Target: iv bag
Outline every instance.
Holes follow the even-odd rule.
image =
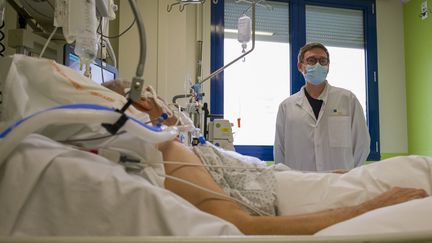
[[[238,41],[242,44],[243,52],[251,38],[252,24],[251,18],[246,15],[242,15],[238,20]]]
[[[97,26],[96,11],[95,0],[75,0],[72,2],[76,2],[76,4],[81,6],[80,10],[81,9],[79,17],[82,24],[80,30],[77,34],[76,37],[75,52],[80,58],[81,63],[88,65],[96,58],[98,49],[97,42],[96,30]]]

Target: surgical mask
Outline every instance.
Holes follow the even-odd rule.
[[[306,81],[314,85],[316,85],[320,84],[325,81],[328,73],[328,66],[323,66],[318,63],[318,62],[314,65],[306,65],[305,72],[303,75]]]

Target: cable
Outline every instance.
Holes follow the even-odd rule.
[[[45,43],[45,44],[39,56],[40,58],[44,56],[43,55],[49,43],[56,32],[58,27],[55,27],[49,37]]]
[[[132,28],[136,21],[136,18],[134,18],[133,22],[123,31],[119,34],[114,36],[109,36],[103,35],[103,33],[98,32],[98,34],[99,34],[105,38],[111,39],[114,38],[118,38],[125,34],[127,32]]]
[[[259,209],[249,205],[237,199],[221,193],[213,191],[201,186],[186,180],[173,176],[168,175],[164,175],[158,174],[160,176],[180,182],[196,188],[209,193],[219,196],[226,199],[232,200],[247,208],[248,208],[256,213],[261,216],[273,216]]]
[[[107,49],[107,53],[109,56],[113,63],[112,65],[117,68],[117,58],[115,54],[114,50],[111,43],[109,39],[104,39],[105,44]]]
[[[240,200],[224,194],[217,192],[211,190],[181,178],[169,175],[156,173],[160,176],[180,182],[196,188],[215,195],[219,196],[226,199],[232,200],[249,209],[261,216],[274,216],[270,214],[252,206],[245,203]],[[246,168],[242,167],[224,166],[208,165],[188,163],[172,161],[163,161],[161,162],[153,162],[150,164],[172,164],[190,166],[204,167],[213,168],[226,168],[238,170],[264,170],[264,168]],[[124,164],[126,168],[140,170],[144,168],[143,166],[149,166],[146,164],[142,164],[134,162],[130,163],[123,161],[122,164]]]
[[[104,139],[121,135],[122,134],[126,133],[126,131],[121,131],[115,134],[110,134],[103,136],[93,138],[81,139],[75,139],[61,140],[57,140],[57,142],[62,143],[66,143],[68,144],[78,142],[94,141],[97,140]]]
[[[3,57],[4,57],[4,53],[6,49],[5,45],[3,43],[4,38],[5,40],[5,35],[3,31],[2,30],[5,25],[5,22],[3,21],[0,27],[0,56]]]
[[[101,41],[100,45],[106,48],[107,55],[109,56],[113,63],[112,64],[113,66],[117,68],[117,63],[116,56],[109,39],[107,39],[107,36],[103,35],[103,26],[102,28],[103,17],[101,17],[99,21],[99,24],[97,30],[97,34],[99,34],[101,39]],[[101,58],[102,56],[102,50],[101,52]],[[102,76],[103,78],[103,74],[102,72]],[[104,45],[105,43],[105,47]]]
[[[167,164],[182,165],[193,166],[211,168],[220,168],[224,169],[243,170],[251,170],[262,171],[266,169],[264,168],[246,168],[242,167],[226,166],[209,165],[199,164],[188,163],[173,161],[165,161],[163,162],[151,162],[154,163]]]
[[[100,58],[101,56],[100,61],[101,61],[100,65],[101,73],[102,83],[105,83],[104,77],[103,58],[103,36],[101,33],[100,38]],[[97,29],[98,29],[102,32],[103,32],[102,29],[102,24],[103,18],[101,17],[99,21],[99,24]]]

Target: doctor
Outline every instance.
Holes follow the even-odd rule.
[[[274,150],[274,158],[276,163],[283,163],[296,170],[311,171],[324,171],[342,169],[350,169],[362,165],[367,158],[369,153],[370,139],[361,105],[353,93],[344,89],[331,86],[326,79],[329,69],[330,60],[327,48],[319,43],[309,43],[300,49],[298,57],[298,69],[304,76],[306,83],[300,91],[284,100],[280,105],[277,116]]]

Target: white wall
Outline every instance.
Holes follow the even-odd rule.
[[[143,15],[147,38],[147,55],[144,75],[145,83],[153,86],[161,97],[171,102],[173,96],[187,92],[185,88],[185,81],[189,80],[193,82],[196,80],[196,47],[197,45],[196,40],[203,40],[201,28],[198,32],[196,27],[202,27],[202,23],[197,25],[197,17],[201,21],[202,11],[209,9],[209,3],[204,6],[187,6],[182,13],[176,6],[171,12],[167,12],[167,5],[175,2],[171,0],[142,0],[137,2]],[[136,66],[138,61],[139,46],[137,30],[138,29],[134,28],[123,37],[119,39],[119,48],[118,55],[120,76],[126,79],[131,79],[135,73]],[[120,9],[119,18],[119,27],[120,31],[128,27],[133,19],[128,1],[122,0],[119,4]],[[203,73],[208,75],[208,60],[205,59]],[[205,46],[208,50],[209,40],[209,30],[204,30],[208,36],[204,38],[206,42]],[[209,21],[205,20],[206,26],[209,27]]]
[[[407,136],[407,120],[406,107],[404,45],[403,18],[403,5],[401,1],[389,0],[377,0],[376,4],[377,18],[378,64],[379,96],[380,126],[381,153],[408,153]]]
[[[206,5],[198,8],[194,6],[187,7],[181,14],[176,7],[169,14],[166,9],[168,4],[173,3],[173,0],[142,0],[138,1],[147,31],[148,48],[145,76],[146,83],[157,87],[158,94],[169,101],[175,95],[184,93],[184,82],[186,77],[195,77],[195,41],[201,38],[201,30],[204,43],[203,77],[209,73],[210,51],[210,1],[206,1]],[[403,14],[401,1],[393,0],[377,0],[376,10],[377,14],[378,66],[381,152],[382,153],[407,153],[407,132],[405,82],[404,50],[403,35]],[[121,77],[130,79],[135,71],[138,55],[138,39],[137,32],[134,27],[127,35],[119,40],[119,65]],[[127,1],[121,0],[120,4],[119,25],[121,30],[125,29],[132,20],[131,12]],[[204,100],[209,100],[209,81],[204,86],[207,97]],[[201,10],[203,22],[201,29],[196,20],[200,18]]]
[[[6,47],[5,56],[14,54],[15,52],[15,48],[12,48],[8,46],[8,30],[11,29],[16,29],[17,27],[17,15],[15,11],[9,3],[6,4],[5,19],[4,17],[5,24],[4,28],[2,30],[5,35],[5,39],[2,40],[2,42]]]

